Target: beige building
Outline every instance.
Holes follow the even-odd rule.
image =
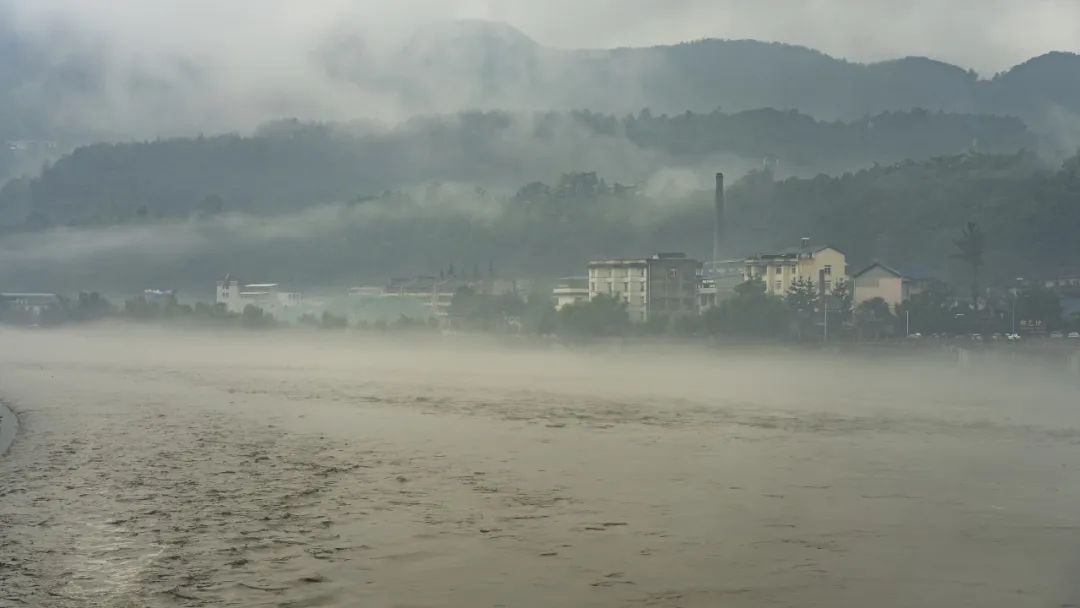
[[[708,261],[703,264],[702,279],[698,292],[699,302],[699,310],[703,313],[710,308],[717,306],[725,299],[733,294],[736,287],[744,281],[745,260],[741,259]]]
[[[768,294],[779,296],[784,296],[797,279],[812,281],[820,294],[830,293],[839,282],[847,280],[846,256],[842,251],[828,245],[811,246],[808,239],[803,239],[801,246],[778,252],[758,255],[745,259],[744,280],[760,280],[764,282]]]
[[[922,282],[911,278],[890,267],[875,262],[854,276],[853,303],[857,305],[862,302],[877,298],[881,298],[892,307],[903,302],[923,290]]]
[[[1043,281],[1045,286],[1050,289],[1055,289],[1067,287],[1080,287],[1080,274],[1071,274],[1067,275],[1063,275]]]
[[[229,312],[242,313],[246,306],[251,305],[257,306],[273,316],[281,318],[282,313],[286,313],[291,309],[296,309],[304,303],[302,293],[283,291],[277,283],[246,284],[227,274],[223,279],[217,281],[216,288],[216,303],[224,305]]]
[[[691,315],[698,313],[698,293],[702,263],[681,253],[659,253],[648,258],[596,260],[588,264],[588,296],[590,300],[600,295],[606,295],[623,298],[632,322],[644,322],[655,317]]]
[[[41,313],[44,311],[57,306],[62,302],[58,295],[50,293],[0,293],[0,302],[4,303],[9,309],[18,311],[34,318],[40,317]]]
[[[556,310],[560,310],[564,307],[571,304],[587,301],[589,298],[588,277],[566,277],[558,279],[552,293]]]

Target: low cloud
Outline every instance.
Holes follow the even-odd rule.
[[[88,130],[100,136],[161,135],[198,131],[247,130],[268,119],[284,116],[339,120],[366,118],[396,123],[416,113],[450,111],[483,98],[482,91],[462,91],[458,82],[417,78],[436,90],[419,90],[414,97],[390,84],[417,66],[395,61],[395,54],[417,41],[417,32],[443,31],[447,19],[487,19],[504,21],[554,49],[671,43],[704,37],[749,38],[804,44],[851,60],[868,61],[922,54],[976,69],[988,75],[1051,49],[1077,50],[1080,37],[1080,3],[1056,0],[1017,3],[1004,0],[959,0],[945,4],[923,0],[909,2],[822,0],[799,4],[742,0],[594,0],[589,2],[554,0],[541,5],[527,0],[399,0],[392,2],[329,0],[309,4],[280,0],[238,0],[226,3],[203,0],[111,0],[105,4],[73,0],[0,0],[0,35],[16,36],[36,62],[35,78],[20,84],[12,101],[45,97],[58,104],[50,119],[57,127]],[[326,56],[336,43],[348,46],[346,64],[337,65]],[[507,104],[528,104],[510,93],[495,100]],[[351,70],[346,78],[334,69]],[[67,86],[65,95],[51,95]]]

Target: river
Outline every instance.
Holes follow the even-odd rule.
[[[1030,368],[971,369],[770,352],[596,352],[428,338],[344,336],[284,331],[265,335],[105,327],[77,331],[0,331],[0,396],[21,414],[20,434],[0,463],[0,606],[372,606],[376,607],[707,606],[1073,606],[1080,601],[1080,417],[1075,386]]]

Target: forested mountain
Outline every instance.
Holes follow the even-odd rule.
[[[86,32],[58,32],[30,40],[0,20],[0,173],[24,173],[0,189],[0,279],[8,290],[201,285],[222,271],[304,285],[377,280],[396,274],[436,273],[450,259],[467,269],[495,259],[505,275],[577,274],[588,257],[680,250],[702,257],[710,248],[712,174],[720,169],[730,176],[728,255],[739,255],[790,244],[805,235],[846,249],[856,264],[877,257],[894,265],[948,273],[951,241],[967,221],[979,221],[990,239],[990,273],[1044,271],[1080,258],[1077,142],[1080,138],[1080,56],[1051,52],[986,80],[965,69],[920,57],[863,65],[791,45],[715,40],[637,49],[565,50],[546,48],[506,25],[467,21],[425,29],[395,49],[376,49],[345,26],[300,61],[303,85],[280,80],[251,81],[196,57],[142,57],[110,62],[109,47]],[[121,141],[82,146],[33,172],[50,151],[89,141]],[[203,137],[199,131],[245,133]]]
[[[766,173],[753,173],[732,187],[728,200],[735,200],[733,221],[739,228],[731,245],[739,250],[754,246],[754,235],[767,234],[770,243],[792,243],[804,235],[831,242],[847,251],[856,262],[863,263],[876,258],[901,268],[932,273],[947,273],[955,239],[966,222],[977,222],[986,235],[988,262],[986,271],[993,279],[1006,280],[1019,275],[1042,277],[1065,271],[1075,272],[1080,248],[1080,155],[1067,160],[1059,170],[1049,171],[1032,154],[1022,153],[1014,155],[963,155],[877,167],[836,177],[795,178],[777,181]]]
[[[10,289],[78,289],[135,290],[150,286],[169,286],[206,292],[215,275],[230,271],[252,280],[275,280],[306,288],[384,281],[387,277],[437,273],[452,263],[462,272],[484,271],[492,261],[499,276],[549,277],[583,272],[585,262],[594,257],[637,256],[656,251],[684,251],[701,258],[711,250],[712,203],[709,190],[659,199],[609,182],[594,173],[572,173],[554,181],[529,183],[508,197],[477,190],[391,192],[369,199],[262,217],[227,212],[184,219],[138,218],[119,226],[59,228],[0,237],[0,282]],[[845,249],[854,269],[876,258],[905,270],[963,281],[955,266],[953,242],[968,221],[978,222],[986,235],[986,280],[994,282],[1017,276],[1040,277],[1069,267],[1080,255],[1080,156],[1053,170],[1030,153],[1007,155],[969,154],[876,167],[835,177],[774,179],[768,170],[754,171],[728,188],[728,228],[724,254],[738,256],[792,245],[804,236]]]
[[[32,178],[12,182],[0,192],[0,226],[10,230],[65,225],[125,223],[142,218],[179,218],[228,210],[263,215],[299,210],[316,203],[351,201],[395,189],[443,183],[468,184],[511,191],[522,183],[574,170],[598,172],[611,180],[639,187],[656,197],[675,196],[711,183],[713,171],[723,170],[733,177],[766,163],[777,175],[840,173],[872,164],[960,153],[974,147],[983,152],[1009,153],[1035,146],[1034,138],[1017,119],[913,111],[888,113],[848,123],[819,121],[792,111],[760,110],[728,115],[720,113],[656,116],[646,112],[623,117],[585,112],[549,113],[521,116],[492,112],[415,119],[396,129],[384,131],[346,125],[310,124],[288,121],[269,124],[248,138],[235,135],[119,144],[97,144],[76,150]]]
[[[851,63],[804,47],[747,40],[703,40],[668,46],[598,50],[566,50],[544,47],[511,27],[496,23],[463,20],[429,27],[391,48],[376,48],[373,41],[343,24],[340,31],[327,35],[303,58],[305,83],[248,81],[248,75],[223,73],[201,56],[136,57],[123,62],[109,61],[108,45],[87,32],[57,31],[53,38],[27,37],[0,24],[0,139],[107,139],[243,129],[284,115],[317,120],[348,120],[496,109],[539,111],[587,108],[600,113],[627,114],[649,108],[653,114],[722,111],[731,113],[766,107],[796,110],[824,120],[852,120],[889,111],[925,108],[931,111],[1019,116],[1058,146],[1066,149],[1080,141],[1076,118],[1080,113],[1080,56],[1066,52],[1039,56],[986,80],[969,70],[926,58],[912,57],[870,64]]]

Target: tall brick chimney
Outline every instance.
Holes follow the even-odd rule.
[[[725,210],[724,187],[724,176],[721,171],[716,174],[716,181],[714,198],[715,208],[713,243],[713,261],[721,259],[721,243],[725,229]]]

